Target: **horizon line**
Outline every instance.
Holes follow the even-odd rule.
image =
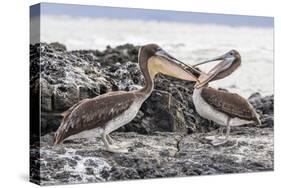
[[[274,27],[274,17],[259,16],[237,15],[226,14],[206,13],[184,11],[164,10],[145,9],[137,8],[110,7],[105,6],[87,5],[81,5],[53,3],[41,3],[30,6],[30,17],[38,16],[43,15],[64,15],[76,17],[101,18],[107,18],[135,20],[153,20],[157,21],[178,22],[182,22],[202,24],[213,24],[235,26],[265,27]]]

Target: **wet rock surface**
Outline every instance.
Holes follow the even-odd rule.
[[[212,146],[205,138],[206,134],[196,133],[188,135],[184,135],[180,133],[158,132],[148,136],[132,132],[129,133],[119,132],[112,133],[112,137],[118,146],[128,148],[129,153],[111,153],[105,150],[100,138],[70,140],[61,145],[56,146],[52,146],[52,134],[48,134],[42,137],[41,154],[41,184],[56,184],[96,182],[135,179],[157,178],[215,174],[234,173],[240,173],[273,170],[273,133],[272,128],[262,128],[258,129],[251,127],[241,127],[232,129],[230,141],[226,144],[221,146]],[[212,135],[215,133],[209,133],[206,135]]]
[[[61,43],[41,44],[30,45],[31,73],[31,96],[35,98],[41,98],[41,137],[40,158],[35,146],[30,154],[34,159],[31,165],[34,178],[41,179],[40,184],[56,184],[94,182],[133,179],[213,174],[262,171],[273,170],[273,127],[274,123],[273,114],[274,95],[262,97],[258,92],[248,98],[261,117],[262,127],[251,125],[232,128],[230,142],[224,145],[216,147],[212,145],[204,138],[209,135],[215,135],[218,125],[199,116],[196,111],[192,101],[193,83],[179,80],[160,75],[155,79],[155,89],[149,98],[145,101],[137,115],[132,122],[120,128],[112,134],[113,139],[118,143],[129,149],[129,153],[111,153],[106,151],[99,137],[90,140],[84,139],[66,140],[62,145],[52,146],[53,135],[60,124],[62,116],[59,114],[84,98],[91,98],[110,91],[124,90],[128,91],[137,89],[145,83],[137,63],[138,47],[128,44],[112,48],[108,46],[104,51],[92,50],[67,51],[66,47]],[[36,173],[36,167],[41,164],[41,174]],[[41,95],[39,90],[40,85]]]

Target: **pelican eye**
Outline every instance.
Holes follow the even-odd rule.
[[[161,51],[162,51],[162,47],[161,49],[160,47],[156,49],[156,52]]]

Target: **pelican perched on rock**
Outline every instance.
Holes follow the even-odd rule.
[[[157,45],[155,44],[149,44],[140,48],[138,56],[138,62],[145,79],[145,86],[139,90],[131,91],[127,92],[123,91],[111,92],[101,95],[91,99],[85,99],[74,105],[72,107],[62,114],[64,116],[60,126],[55,134],[54,140],[54,144],[60,144],[64,139],[91,137],[92,135],[97,133],[101,135],[102,140],[107,150],[113,152],[128,152],[120,148],[113,144],[114,142],[109,135],[111,132],[128,123],[135,117],[144,101],[149,97],[154,87],[153,78],[159,73],[177,78],[179,79],[198,82],[197,77],[184,68],[194,69],[192,67],[185,64],[170,55]]]
[[[229,136],[230,130],[230,126],[237,126],[252,123],[256,123],[261,126],[261,123],[259,117],[255,110],[252,106],[246,99],[241,96],[237,94],[219,90],[208,87],[208,83],[215,80],[222,79],[226,77],[232,73],[240,66],[241,62],[241,57],[238,51],[232,50],[227,53],[223,55],[216,58],[193,65],[193,67],[203,64],[215,61],[222,61],[209,71],[208,74],[201,74],[198,79],[199,83],[196,83],[193,95],[193,100],[196,110],[199,114],[201,116],[209,120],[211,120],[222,126],[220,128],[220,133],[224,132],[223,131],[223,126],[226,126],[226,136],[222,139],[217,138],[210,142],[214,145],[220,145],[227,142]]]

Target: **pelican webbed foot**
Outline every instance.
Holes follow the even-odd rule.
[[[104,143],[106,151],[108,151],[114,153],[126,153],[129,151],[125,148],[122,148],[115,145],[113,145],[113,141],[114,142],[111,137],[107,134],[103,133],[101,139],[102,137],[102,140]]]
[[[211,143],[213,146],[217,146],[222,145],[228,142],[229,140],[230,130],[229,119],[226,127],[226,132],[225,136],[223,136],[224,128],[222,125],[219,130],[219,134],[216,137],[216,138],[211,141]]]
[[[206,136],[205,139],[209,141],[213,146],[217,146],[222,145],[226,143],[227,143],[228,139],[227,141],[226,137],[221,135],[222,136],[217,135],[213,135],[211,136]]]
[[[106,147],[106,151],[112,152],[113,153],[128,153],[128,149],[119,147],[114,145],[110,145],[109,147]]]
[[[222,139],[219,138],[212,140],[211,143],[213,146],[217,146],[222,145],[228,142],[228,140],[224,138]]]

